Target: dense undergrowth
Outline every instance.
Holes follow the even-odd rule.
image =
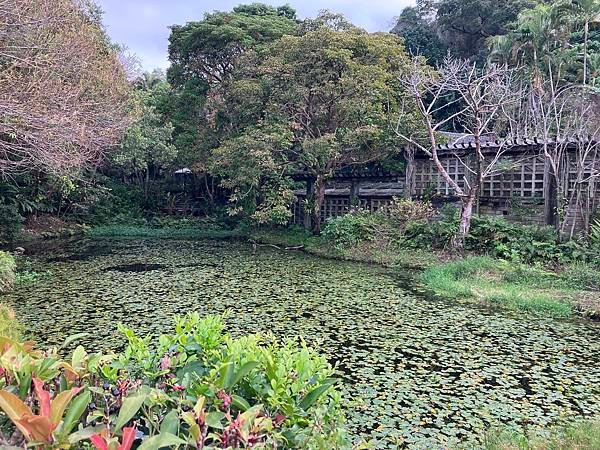
[[[49,448],[115,448],[127,450],[138,445],[140,449],[154,449],[163,447],[194,448],[351,448],[351,444],[344,426],[344,415],[333,369],[325,359],[302,343],[279,343],[269,336],[252,335],[234,339],[224,332],[224,324],[219,317],[191,314],[176,319],[173,333],[154,339],[136,334],[131,328],[119,327],[128,342],[121,353],[89,354],[79,345],[68,358],[63,358],[61,349],[50,349],[42,353],[28,344],[2,337],[0,367],[4,375],[1,381],[0,407],[11,421],[0,424],[0,444]],[[78,337],[74,336],[66,341],[66,346]]]

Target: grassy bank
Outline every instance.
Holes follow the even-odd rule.
[[[585,450],[600,449],[600,419],[595,421],[577,422],[565,427],[557,427],[526,435],[510,432],[497,433],[489,435],[485,441],[483,446],[484,450]]]
[[[563,272],[552,272],[538,266],[531,266],[499,260],[484,256],[473,256],[429,267],[419,275],[419,280],[438,295],[448,298],[462,300],[472,300],[516,310],[532,311],[558,317],[568,317],[577,309],[592,317],[599,313],[598,304],[583,300],[592,298],[600,283],[600,273],[588,264],[581,263],[569,265]]]

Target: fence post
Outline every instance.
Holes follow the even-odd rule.
[[[310,209],[310,205],[313,205],[314,200],[315,186],[315,181],[312,177],[306,180],[306,192],[305,203],[303,209],[303,225],[305,229],[310,230],[312,229],[312,215],[309,209],[307,211],[307,207]]]

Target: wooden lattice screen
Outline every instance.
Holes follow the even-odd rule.
[[[538,156],[516,161],[511,158],[506,158],[497,165],[498,169],[484,180],[482,190],[482,197],[505,198],[517,197],[534,198],[543,198],[544,192],[544,160],[542,156]]]

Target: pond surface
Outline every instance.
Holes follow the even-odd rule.
[[[374,439],[377,448],[451,448],[460,443],[474,446],[483,432],[500,425],[524,427],[543,425],[573,416],[600,415],[600,325],[578,321],[561,321],[497,311],[430,298],[410,289],[401,275],[373,266],[326,260],[295,252],[284,252],[262,247],[254,255],[249,244],[225,241],[97,240],[70,244],[52,252],[42,251],[32,257],[34,271],[51,271],[51,275],[20,287],[9,297],[18,314],[42,343],[59,344],[67,334],[92,331],[87,347],[116,348],[123,343],[115,328],[120,321],[143,332],[169,332],[172,317],[192,310],[204,313],[227,313],[228,330],[233,333],[272,332],[283,338],[302,338],[321,349],[340,370],[346,395],[358,399],[350,405],[349,424],[354,435]]]

